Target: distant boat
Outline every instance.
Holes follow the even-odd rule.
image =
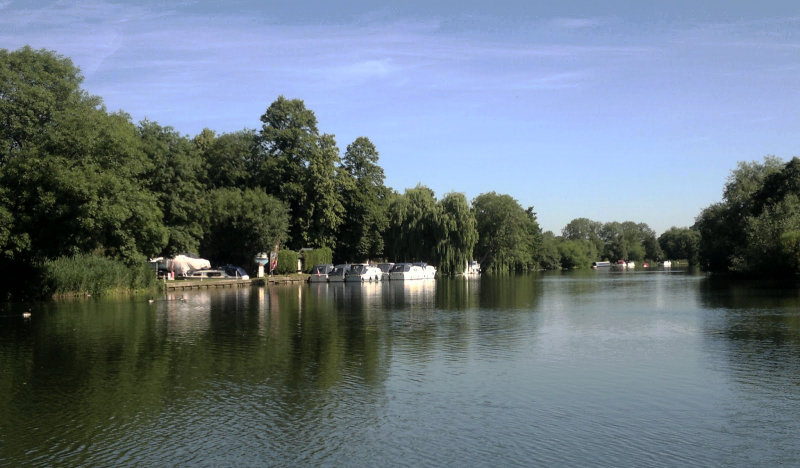
[[[601,268],[612,267],[611,262],[607,261],[600,261],[596,262],[592,262],[592,268]]]
[[[635,268],[635,263],[633,262],[629,262],[626,264],[627,268]]]
[[[663,267],[666,268],[671,268],[671,261],[667,260],[665,260],[662,264]]]

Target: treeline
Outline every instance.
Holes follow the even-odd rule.
[[[489,192],[468,200],[463,193],[448,193],[438,199],[432,190],[422,185],[399,192],[387,187],[377,148],[367,137],[358,137],[341,152],[333,135],[321,132],[315,115],[301,100],[278,97],[260,117],[261,127],[220,134],[207,128],[192,138],[148,119],[135,124],[125,112],[108,112],[101,99],[81,89],[83,77],[70,60],[51,51],[22,48],[15,51],[0,50],[0,269],[20,273],[0,287],[10,291],[20,290],[21,282],[41,288],[43,267],[51,260],[99,256],[126,264],[133,279],[146,258],[194,251],[216,263],[231,263],[248,267],[257,253],[270,250],[279,238],[282,247],[296,251],[305,247],[330,250],[333,262],[361,262],[370,259],[431,262],[444,274],[460,273],[470,259],[480,260],[485,272],[587,267],[594,261],[684,259],[714,271],[749,271],[760,266],[778,264],[786,271],[796,271],[800,237],[794,229],[797,200],[794,160],[784,167],[778,159],[766,159],[764,164],[741,164],[726,186],[724,202],[705,209],[692,228],[673,228],[659,236],[643,222],[603,223],[582,218],[571,221],[558,236],[542,232],[532,207],[523,207],[510,195]],[[68,268],[82,268],[73,261]]]
[[[760,162],[740,162],[730,175],[724,187],[723,200],[704,209],[696,219],[695,228],[700,234],[700,265],[708,271],[751,275],[792,276],[800,274],[800,160],[796,156],[787,162],[769,155]]]
[[[269,250],[279,238],[284,249],[329,248],[336,262],[384,258],[395,261],[427,261],[437,265],[442,273],[459,273],[474,256],[480,257],[489,271],[527,270],[541,266],[541,232],[534,212],[507,195],[488,193],[469,201],[462,193],[449,193],[438,199],[428,187],[418,186],[399,193],[386,186],[377,148],[367,137],[358,137],[341,154],[334,136],[320,131],[315,115],[301,100],[278,97],[260,117],[261,128],[219,134],[207,128],[192,138],[148,119],[135,124],[125,112],[108,112],[101,100],[81,88],[83,77],[70,60],[51,51],[22,48],[15,51],[0,50],[0,269],[30,272],[50,260],[90,254],[120,261],[135,270],[149,257],[195,252],[215,262],[249,266],[257,253]]]

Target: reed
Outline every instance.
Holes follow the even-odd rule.
[[[155,273],[146,263],[141,263],[130,266],[118,260],[95,255],[81,254],[71,257],[62,257],[52,260],[45,261],[41,269],[43,294],[51,296],[92,295],[96,296],[123,293],[130,293],[151,288],[158,285]]]

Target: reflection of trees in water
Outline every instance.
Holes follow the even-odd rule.
[[[796,460],[797,452],[796,434],[800,431],[797,402],[800,398],[800,293],[795,282],[753,281],[713,278],[706,278],[699,284],[700,303],[704,307],[703,316],[704,347],[709,354],[728,362],[729,379],[737,393],[726,411],[730,415],[725,431],[741,440],[738,446],[732,447],[740,461],[750,458],[757,464],[776,466],[787,463],[786,454],[794,454],[791,464]],[[754,453],[753,446],[758,446],[758,451]]]
[[[542,291],[541,275],[530,273],[531,274],[481,275],[480,298],[480,309],[515,309],[532,310],[536,308],[541,297]]]
[[[362,307],[369,295],[352,295],[350,309],[334,306],[342,291],[331,289],[318,294],[299,287],[264,289],[254,288],[186,294],[187,301],[159,301],[150,306],[146,300],[115,302],[111,301],[56,304],[50,314],[39,313],[26,329],[0,330],[0,362],[5,370],[0,385],[0,431],[7,460],[25,460],[27,451],[38,450],[45,454],[78,446],[88,447],[83,453],[74,453],[84,463],[92,459],[93,435],[103,427],[103,445],[113,446],[139,436],[140,442],[154,436],[149,433],[137,434],[137,427],[146,427],[157,419],[161,430],[192,438],[185,417],[193,415],[195,421],[210,418],[223,402],[206,400],[212,395],[237,410],[236,401],[249,402],[234,415],[252,424],[268,424],[296,434],[283,434],[301,446],[317,430],[307,425],[330,420],[330,413],[353,411],[341,403],[349,398],[359,402],[361,410],[351,413],[361,421],[376,417],[366,409],[372,408],[387,365],[379,329],[370,325]],[[42,427],[35,440],[27,439],[20,428],[28,428]],[[113,426],[139,420],[138,426],[116,431]],[[69,455],[60,461],[69,464]]]
[[[796,351],[800,351],[800,290],[795,282],[759,281],[748,281],[731,279],[707,278],[700,283],[699,294],[701,304],[708,309],[718,309],[720,313],[714,314],[706,314],[706,326],[708,333],[723,335],[733,342],[765,351],[785,345],[791,345]]]

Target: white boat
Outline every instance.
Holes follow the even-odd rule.
[[[319,282],[328,282],[328,275],[335,267],[331,264],[321,264],[319,265],[315,265],[312,269],[309,277],[308,282],[312,283]]]
[[[671,261],[667,260],[665,260],[662,265],[665,268],[671,268]]]
[[[430,265],[428,265],[424,262],[417,262],[412,265],[419,266],[422,270],[422,274],[421,279],[434,279],[436,276],[436,268]]]
[[[352,264],[345,276],[345,282],[365,282],[380,281],[382,277],[382,271],[375,266],[372,266],[368,264]]]
[[[424,274],[422,267],[416,265],[404,263],[395,264],[395,265],[390,272],[390,279],[393,280],[402,280],[400,281],[422,279]]]
[[[346,273],[350,270],[350,265],[337,265],[328,275],[328,282],[344,282]]]
[[[206,269],[196,270],[192,272],[183,278],[190,280],[219,279],[249,279],[250,276],[238,274],[225,269],[221,268],[219,269]]]
[[[479,275],[480,273],[480,265],[477,261],[473,260],[470,263],[469,261],[465,270],[464,275],[470,276],[471,275]]]
[[[635,268],[635,263],[633,262],[629,262],[626,264],[627,268]]]
[[[391,269],[395,264],[393,263],[380,263],[376,266],[382,271],[382,280],[389,280],[389,273]]]

